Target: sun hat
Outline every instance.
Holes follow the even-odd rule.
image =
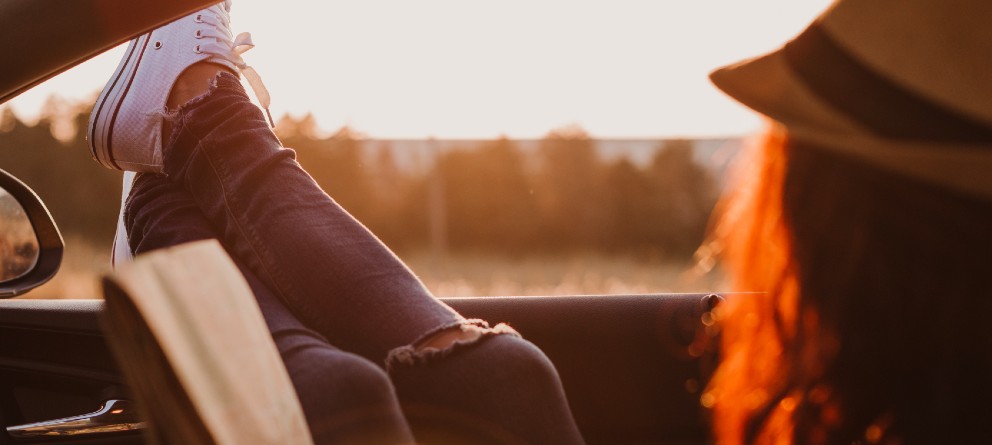
[[[745,105],[785,125],[790,137],[818,147],[858,158],[867,163],[935,184],[992,200],[992,25],[992,0],[838,0],[822,14],[802,33],[775,52],[715,70],[710,77],[715,86]]]

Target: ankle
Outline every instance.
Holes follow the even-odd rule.
[[[224,72],[235,74],[228,68],[218,64],[206,62],[201,62],[191,65],[178,76],[166,101],[166,109],[171,110],[176,110],[190,101],[205,94],[210,90],[212,83],[219,73]],[[169,140],[172,130],[172,124],[167,118],[162,127],[162,143]]]
[[[234,74],[231,70],[218,64],[207,62],[200,62],[190,66],[179,75],[174,84],[166,102],[166,107],[171,110],[175,110],[193,99],[203,95],[209,91],[214,80],[219,73],[224,72],[228,72]]]

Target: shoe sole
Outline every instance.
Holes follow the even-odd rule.
[[[92,157],[105,166],[112,169],[123,170],[115,161],[113,151],[113,136],[115,123],[123,103],[132,85],[139,66],[150,39],[151,33],[147,33],[131,41],[126,51],[127,55],[120,63],[107,87],[102,91],[95,105],[91,116],[90,145]]]

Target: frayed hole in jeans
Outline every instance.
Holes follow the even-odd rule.
[[[502,323],[490,328],[485,321],[472,319],[474,320],[464,320],[441,326],[429,332],[416,341],[409,345],[400,347],[390,351],[385,361],[387,373],[400,366],[415,366],[428,364],[434,361],[443,359],[463,349],[468,348],[496,335],[511,335],[519,337],[521,335],[508,325]],[[430,346],[431,341],[454,329],[460,329],[461,333],[469,333],[468,338],[463,337],[454,340],[441,348]]]

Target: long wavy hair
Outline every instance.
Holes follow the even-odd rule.
[[[721,362],[701,401],[713,408],[715,433],[718,443],[992,443],[992,209],[991,203],[909,179],[791,140],[783,129],[773,126],[754,146],[741,171],[744,177],[722,203],[713,233],[738,290],[762,293],[734,295],[714,313],[721,328]]]

